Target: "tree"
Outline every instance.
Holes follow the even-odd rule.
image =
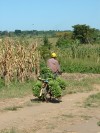
[[[77,39],[82,43],[92,43],[96,41],[97,36],[96,32],[97,34],[97,30],[94,28],[90,28],[90,26],[84,25],[78,25],[80,24],[72,26],[74,28],[73,33],[73,39]]]
[[[43,43],[45,44],[42,44],[50,50],[51,48],[51,44],[48,39],[46,35],[43,39]]]
[[[21,33],[21,30],[15,30],[15,34],[18,35],[22,34]]]
[[[66,48],[71,46],[73,42],[72,37],[72,32],[67,32],[65,33],[60,37],[59,38],[57,42],[56,41],[56,46],[60,48]]]
[[[9,32],[7,31],[3,31],[1,34],[1,35],[6,36],[10,35],[9,34]]]
[[[41,45],[39,49],[42,59],[46,62],[47,61],[47,57],[48,59],[50,55],[51,44],[48,39],[46,35],[43,39],[43,45]]]
[[[69,46],[71,43],[69,40],[64,37],[60,37],[56,43],[56,46],[60,48],[65,48],[69,47]]]

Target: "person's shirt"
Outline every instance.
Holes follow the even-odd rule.
[[[51,70],[51,71],[55,73],[56,72],[60,72],[60,67],[59,62],[54,58],[50,58],[52,59],[48,59],[47,64],[47,65]]]

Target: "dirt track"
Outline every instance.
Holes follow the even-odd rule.
[[[0,101],[0,131],[3,131],[4,129],[12,131],[11,130],[17,131],[15,132],[20,133],[100,133],[100,126],[97,126],[97,122],[100,121],[100,108],[84,108],[83,103],[83,102],[89,95],[97,92],[100,91],[100,86],[96,85],[95,86],[98,90],[87,93],[83,93],[69,94],[65,96],[62,98],[62,102],[58,103],[59,102],[54,101],[51,103],[39,103],[35,101],[35,97],[31,96],[26,97],[21,99],[13,99],[8,100]],[[11,111],[7,110],[8,106],[9,108],[12,106],[20,107],[15,111]],[[6,107],[6,111],[5,109]]]

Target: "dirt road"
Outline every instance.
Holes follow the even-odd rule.
[[[100,108],[85,108],[83,105],[84,100],[91,94],[98,92],[100,87],[96,85],[97,91],[87,92],[89,93],[84,93],[68,94],[62,98],[62,102],[58,103],[57,101],[53,101],[50,103],[45,103],[37,102],[35,98],[36,97],[30,96],[24,98],[8,99],[1,101],[0,102],[0,131],[3,133],[5,133],[7,131],[12,131],[15,133],[100,133],[100,126],[97,125],[97,122],[100,121]],[[15,107],[17,108],[14,109],[14,106]]]

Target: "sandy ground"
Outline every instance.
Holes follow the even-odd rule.
[[[39,102],[36,99],[33,95],[22,98],[9,99],[1,100],[0,103],[0,131],[3,133],[9,130],[9,131],[13,131],[17,133],[100,133],[100,126],[97,125],[97,122],[100,121],[100,108],[85,108],[83,105],[84,100],[90,95],[96,93],[100,91],[100,87],[99,85],[95,85],[96,89],[96,91],[88,92],[89,93],[84,93],[68,94],[62,98],[62,102],[59,103],[55,100],[54,99],[51,103]],[[15,107],[18,109],[12,112],[11,107]]]

